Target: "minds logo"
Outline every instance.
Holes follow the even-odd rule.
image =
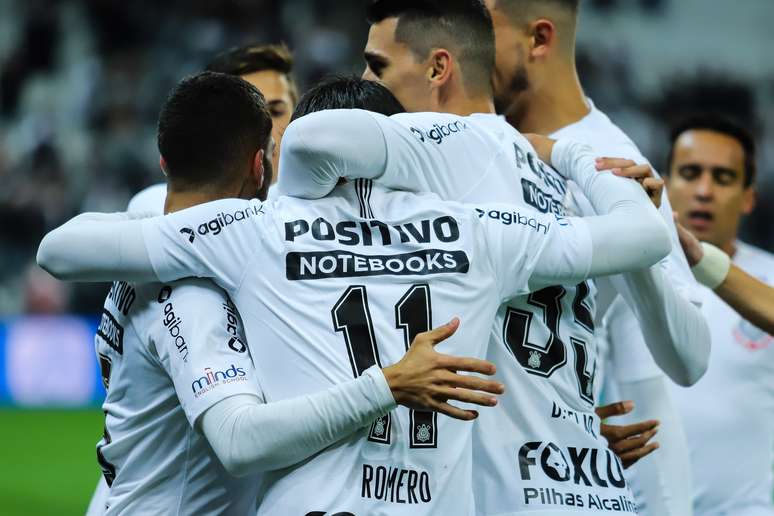
[[[429,140],[434,142],[440,145],[446,137],[450,136],[453,134],[461,132],[468,128],[467,124],[464,121],[458,120],[457,121],[441,124],[435,123],[430,130],[425,130],[415,127],[409,127],[412,133],[420,142],[424,143]]]
[[[193,381],[191,385],[193,394],[198,397],[220,385],[240,381],[246,381],[246,371],[242,368],[232,364],[229,368],[224,371],[214,371],[210,368],[204,368],[204,376]]]
[[[183,236],[187,235],[188,243],[194,243],[196,232],[200,235],[206,235],[210,234],[217,235],[226,227],[236,222],[242,222],[260,214],[264,214],[264,208],[262,204],[255,206],[251,206],[243,210],[238,210],[232,213],[227,213],[221,212],[214,218],[197,226],[195,233],[191,227],[182,227],[179,231]]]

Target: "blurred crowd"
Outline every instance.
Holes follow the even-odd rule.
[[[155,137],[157,112],[167,92],[182,76],[202,69],[215,54],[227,48],[250,43],[286,42],[295,53],[295,75],[301,90],[329,73],[360,73],[363,67],[361,54],[367,33],[364,0],[221,0],[169,0],[165,2],[100,0],[0,0],[0,222],[0,315],[68,312],[97,313],[107,291],[104,285],[72,287],[57,282],[33,265],[36,247],[45,232],[80,211],[123,211],[129,198],[144,186],[161,181]],[[755,217],[747,222],[742,235],[752,243],[774,251],[774,237],[767,222],[774,219],[774,137],[774,62],[745,65],[745,57],[709,60],[692,52],[689,42],[704,33],[699,11],[694,32],[677,31],[660,42],[669,52],[656,49],[648,56],[634,51],[648,29],[676,16],[676,0],[589,0],[582,4],[583,30],[579,36],[579,70],[588,95],[636,140],[658,170],[663,170],[669,124],[694,111],[722,111],[753,129],[760,147],[760,202]],[[753,31],[733,26],[740,33],[738,51],[774,44],[769,30]],[[755,0],[770,16],[774,16],[774,3]],[[600,37],[599,27],[611,27],[610,37]],[[682,8],[698,0],[679,0]],[[674,54],[680,55],[682,65],[674,65]]]

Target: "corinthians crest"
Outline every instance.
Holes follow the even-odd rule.
[[[770,344],[774,341],[774,338],[744,319],[741,319],[733,331],[734,338],[737,342],[750,351],[754,351],[768,348]]]
[[[530,355],[528,361],[528,365],[532,368],[538,369],[541,365],[541,356],[539,352],[537,351],[530,351]]]

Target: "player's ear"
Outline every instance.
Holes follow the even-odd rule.
[[[530,36],[529,54],[531,59],[538,59],[545,58],[550,52],[552,47],[555,43],[556,35],[556,26],[549,20],[544,18],[540,18],[531,23],[529,32]]]
[[[163,156],[160,156],[159,160],[159,164],[162,171],[165,176],[168,176],[167,164]]]
[[[742,215],[748,215],[752,212],[755,207],[757,203],[757,190],[752,186],[748,186],[743,193],[742,204]]]
[[[446,49],[434,49],[431,53],[429,61],[429,65],[427,71],[427,78],[433,87],[440,88],[448,82],[452,75],[453,59],[452,55]]]
[[[251,171],[251,178],[259,189],[263,186],[264,176],[264,165],[265,149],[259,149],[254,156],[253,159]]]

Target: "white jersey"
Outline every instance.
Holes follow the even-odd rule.
[[[598,353],[594,336],[595,286],[589,281],[551,286],[526,296],[512,298],[499,307],[486,357],[498,366],[497,376],[507,389],[494,410],[481,411],[474,434],[475,471],[473,484],[478,514],[582,514],[596,510],[614,514],[635,512],[632,496],[623,475],[623,467],[599,433],[600,422],[594,411],[594,387]],[[530,143],[501,117],[482,113],[466,117],[435,113],[407,113],[389,117],[394,123],[382,125],[391,165],[377,181],[393,188],[435,192],[446,199],[468,202],[508,202],[558,216],[564,215],[565,180],[538,158]],[[412,143],[403,154],[395,154],[395,149],[407,149],[391,141],[396,140]]]
[[[213,404],[235,394],[260,395],[255,373],[236,309],[224,292],[208,280],[190,279],[174,283],[137,285],[115,281],[106,300],[95,340],[95,347],[107,393],[103,408],[105,415],[105,433],[97,448],[97,457],[110,489],[104,514],[156,515],[161,514],[187,515],[202,514],[253,515],[257,504],[258,477],[254,475],[237,479],[227,474],[203,436],[194,428],[197,418]]]
[[[483,356],[495,313],[502,300],[556,283],[557,278],[582,281],[591,266],[591,240],[585,223],[503,205],[468,206],[440,201],[436,196],[387,191],[366,181],[360,180],[336,188],[327,198],[311,201],[283,197],[271,202],[228,200],[213,202],[159,218],[142,220],[143,238],[157,277],[164,280],[193,275],[212,278],[229,293],[242,314],[266,402],[314,393],[358,376],[373,364],[385,366],[400,360],[415,335],[459,315],[462,324],[455,336],[437,346],[440,352],[461,356]],[[473,515],[471,424],[435,414],[398,408],[355,435],[346,438],[302,464],[266,475],[259,514],[274,515],[335,513],[409,515]]]
[[[708,372],[697,384],[688,389],[674,387],[673,394],[678,404],[688,438],[694,485],[694,511],[697,516],[774,516],[772,467],[774,463],[774,337],[754,327],[711,291],[702,287],[704,295],[703,310],[711,327],[712,351]],[[732,261],[745,271],[770,285],[774,285],[774,255],[737,241],[737,251]]]

